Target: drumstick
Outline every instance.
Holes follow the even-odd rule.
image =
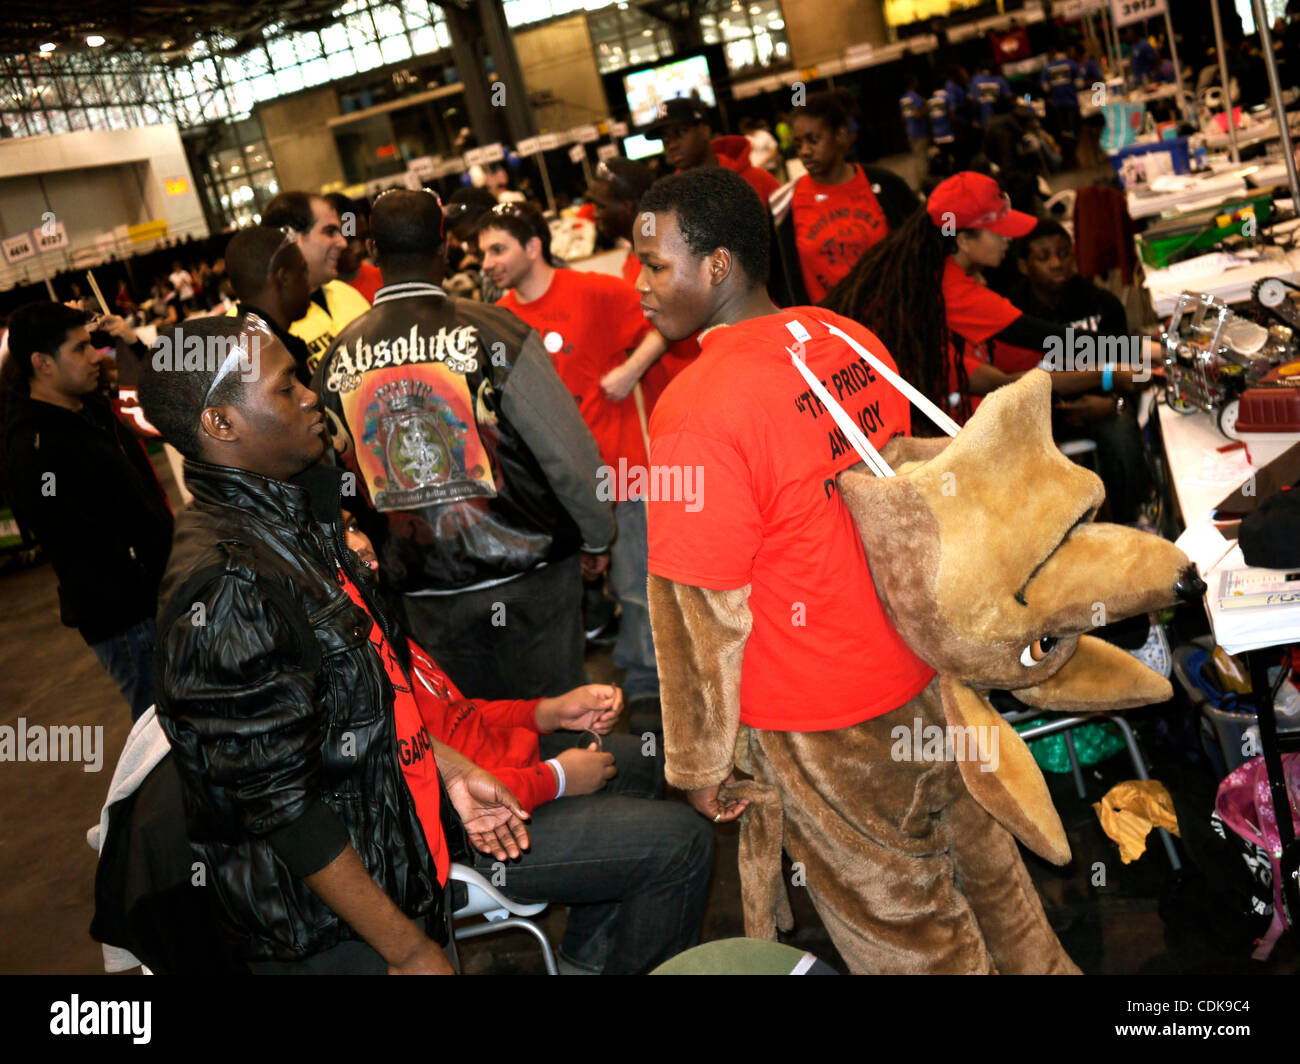
[[[93,294],[100,304],[101,314],[106,315],[110,313],[109,306],[104,297],[94,277],[92,270],[87,270],[86,275]]]

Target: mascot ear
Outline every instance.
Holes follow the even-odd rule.
[[[1080,637],[1075,652],[1059,670],[1040,684],[1015,690],[1015,697],[1030,706],[1060,712],[1100,712],[1134,707],[1167,701],[1173,694],[1170,682],[1123,650],[1095,637],[1085,635]]]
[[[964,744],[967,755],[959,759],[960,770],[969,793],[998,821],[1031,850],[1056,865],[1068,864],[1071,854],[1063,825],[1051,800],[1044,777],[1024,742],[993,708],[985,696],[949,676],[940,675],[940,692],[948,727],[966,729],[961,735],[978,737],[977,756],[970,756],[970,742]]]

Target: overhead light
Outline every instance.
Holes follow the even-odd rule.
[[[653,29],[647,28],[642,31],[642,36],[647,37],[653,37],[654,33]]]
[[[758,4],[754,4],[750,6],[749,11],[750,14],[755,15],[761,14],[762,8]]]
[[[785,24],[781,18],[773,18],[769,20],[769,28],[776,30],[783,29]]]
[[[97,34],[91,34],[86,37],[85,40],[86,45],[90,47],[95,48],[102,46],[105,42],[105,38],[101,35]]]
[[[43,53],[49,53],[54,51],[57,47],[55,43],[51,42],[44,42],[39,47],[39,51]]]

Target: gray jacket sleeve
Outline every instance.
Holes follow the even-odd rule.
[[[561,381],[535,330],[530,330],[507,379],[502,398],[504,412],[541,465],[557,498],[575,521],[581,533],[584,553],[600,553],[608,549],[616,531],[612,503],[599,500],[595,489],[602,458],[574,400]]]

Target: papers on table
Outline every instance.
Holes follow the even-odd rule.
[[[1249,569],[1246,565],[1239,545],[1234,543],[1231,549],[1212,571],[1202,574],[1209,588],[1205,601],[1215,641],[1229,653],[1235,654],[1254,649],[1300,641],[1300,605],[1268,606],[1252,608],[1223,608],[1217,592],[1223,571]]]
[[[1300,278],[1300,255],[1293,251],[1281,258],[1261,258],[1252,261],[1220,252],[1185,261],[1165,269],[1147,271],[1143,283],[1149,292],[1155,312],[1162,317],[1171,314],[1181,292],[1187,290],[1202,291],[1217,296],[1230,304],[1248,299],[1252,287],[1257,280],[1272,276],[1294,281]]]

